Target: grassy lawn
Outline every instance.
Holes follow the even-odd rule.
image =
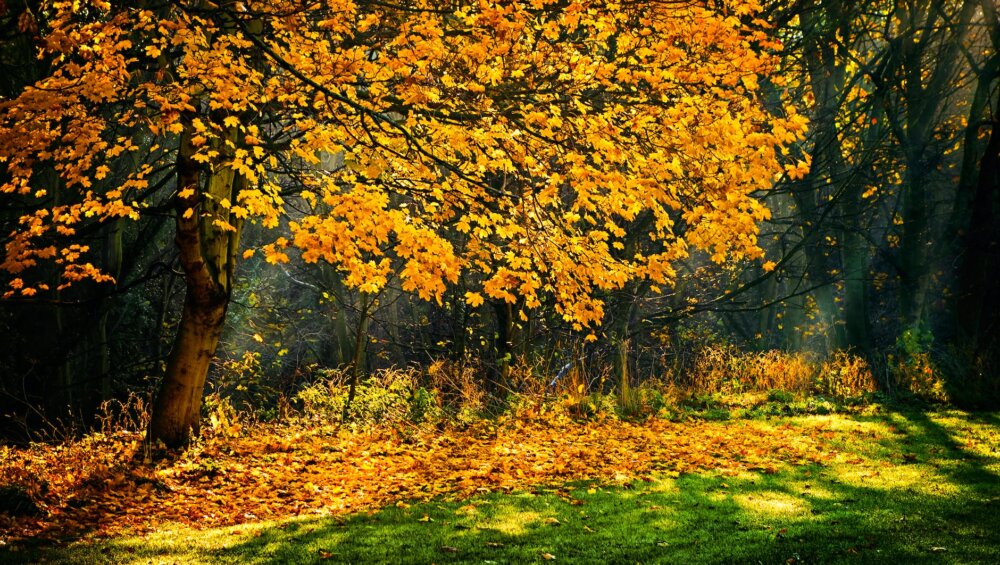
[[[464,500],[438,499],[422,503],[401,503],[376,512],[335,517],[299,518],[202,530],[176,526],[143,536],[84,541],[60,547],[15,548],[0,557],[13,562],[82,563],[316,563],[524,563],[549,561],[575,563],[716,563],[915,562],[1000,563],[1000,419],[997,415],[949,411],[924,413],[906,411],[860,416],[801,416],[770,419],[774,426],[791,426],[805,434],[821,434],[840,454],[829,464],[785,465],[774,473],[714,472],[653,476],[652,480],[616,485],[573,482],[525,492],[487,493]]]

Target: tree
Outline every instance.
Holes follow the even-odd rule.
[[[182,317],[152,418],[151,438],[179,446],[197,429],[205,377],[222,329],[238,261],[255,253],[239,248],[242,225],[249,219],[282,234],[262,249],[270,263],[286,262],[297,252],[305,263],[327,261],[343,272],[345,285],[373,294],[396,272],[404,290],[437,302],[462,272],[474,272],[465,300],[475,308],[487,298],[535,309],[546,302],[579,331],[601,320],[604,306],[594,291],[618,289],[634,278],[668,286],[676,276],[671,264],[694,248],[707,250],[715,262],[761,257],[756,226],[769,212],[751,193],[768,187],[782,170],[781,149],[802,137],[806,121],[789,106],[779,118],[765,112],[757,98],[758,78],[775,73],[774,43],[751,22],[757,3],[533,1],[388,4],[350,0],[255,2],[180,0],[150,9],[92,1],[47,4],[40,55],[51,62],[48,75],[0,106],[0,159],[6,170],[0,193],[47,202],[22,218],[6,242],[7,296],[33,296],[84,280],[112,280],[88,260],[89,246],[78,237],[84,225],[126,218],[139,223],[155,198],[168,198],[174,209],[176,242],[187,288]],[[656,252],[621,253],[626,226],[642,215],[646,237],[659,242]],[[112,186],[102,181],[123,162],[132,163],[128,177]],[[57,265],[57,280],[31,279],[43,264]],[[176,181],[157,188],[154,180],[168,168]],[[154,141],[148,155],[136,154],[141,141]]]
[[[967,359],[969,398],[986,405],[1000,401],[1000,384],[995,377],[996,368],[1000,361],[997,351],[1000,319],[995,283],[1000,272],[1000,153],[1000,136],[997,132],[1000,121],[1000,20],[995,4],[984,0],[981,9],[992,53],[985,61],[969,60],[969,64],[975,67],[978,63],[976,85],[964,132],[962,164],[950,226],[957,243],[954,247],[958,257],[954,311],[957,329],[955,342],[958,350],[971,352]]]

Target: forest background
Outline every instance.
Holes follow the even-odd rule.
[[[0,238],[5,248],[0,306],[0,435],[10,442],[69,434],[91,427],[109,401],[137,399],[178,417],[154,423],[155,437],[182,444],[203,416],[199,382],[178,389],[198,402],[171,406],[163,375],[185,374],[178,352],[191,347],[190,371],[203,374],[212,422],[229,412],[271,421],[312,403],[347,418],[370,415],[397,393],[411,418],[428,410],[485,412],[519,394],[568,393],[589,411],[608,393],[625,409],[661,408],[683,393],[781,389],[838,397],[877,392],[983,407],[1000,403],[997,282],[1000,278],[1000,24],[993,0],[707,2],[710,18],[694,3],[542,3],[513,15],[501,5],[401,8],[365,1],[311,10],[293,3],[139,2],[127,8],[91,3],[0,2]],[[627,48],[625,29],[660,9],[686,13],[665,40],[684,48],[648,58],[677,56],[691,73],[666,83],[698,85],[671,99],[640,73],[643,60],[610,57],[609,38]],[[621,204],[611,187],[646,166],[681,186],[653,203]],[[303,52],[370,67],[343,75],[391,71],[381,92],[329,75]],[[541,21],[536,44],[553,45],[543,66],[497,29],[518,21]],[[549,196],[533,182],[581,171],[596,179],[588,213],[581,184]],[[557,220],[514,214],[526,190],[559,215]],[[587,54],[612,66],[613,78],[575,72]],[[313,178],[316,170],[355,186],[332,197]],[[330,116],[343,118],[338,136],[304,123]],[[512,123],[539,135],[511,150]],[[572,120],[581,100],[590,105],[589,131]],[[704,22],[723,22],[710,38],[690,35]],[[319,21],[322,11],[339,9],[353,18]],[[564,17],[583,4],[593,9],[569,25]],[[432,191],[444,177],[458,198]],[[217,340],[187,341],[178,336],[215,333]],[[676,141],[677,131],[697,132],[689,146]],[[507,47],[507,65],[486,64]],[[369,141],[345,150],[345,135]],[[337,95],[341,109],[319,108]],[[709,125],[727,123],[732,139]]]

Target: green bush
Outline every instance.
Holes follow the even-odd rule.
[[[240,357],[222,359],[215,367],[214,373],[209,382],[209,393],[204,406],[206,414],[211,415],[221,403],[226,403],[236,412],[260,421],[271,421],[278,418],[282,393],[274,387],[261,363],[261,353],[248,351]]]
[[[789,403],[794,400],[794,396],[792,393],[782,390],[768,390],[767,400],[770,402]]]
[[[889,357],[890,367],[899,388],[921,399],[934,402],[948,402],[949,398],[946,390],[942,372],[931,355],[933,336],[929,331],[908,329],[899,336],[896,345],[897,355]]]
[[[357,385],[355,395],[347,410],[347,420],[363,425],[367,425],[408,421],[416,423],[435,421],[442,416],[439,400],[435,391],[418,386],[418,380],[412,371],[386,370],[376,374]],[[341,420],[349,395],[348,379],[342,372],[330,371],[321,378],[298,392],[295,398],[302,403],[304,416],[333,422]]]

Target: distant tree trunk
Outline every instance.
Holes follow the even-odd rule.
[[[353,343],[349,335],[347,306],[349,295],[344,285],[340,275],[333,266],[325,263],[319,263],[317,267],[323,282],[323,287],[329,289],[330,295],[329,301],[333,310],[333,330],[331,341],[323,350],[331,352],[321,361],[335,367],[347,366],[353,358]]]
[[[219,166],[203,180],[202,170],[193,158],[196,149],[191,142],[193,127],[189,120],[181,137],[177,166],[179,194],[176,198],[176,241],[186,284],[185,299],[180,322],[162,383],[154,405],[149,431],[150,441],[161,441],[170,448],[185,445],[198,432],[203,394],[210,363],[217,348],[232,290],[235,261],[242,224],[221,201],[236,202],[236,196],[246,185],[246,178],[229,168]],[[216,151],[227,158],[235,145],[238,130],[232,126],[221,139],[214,141]],[[218,222],[230,225],[233,229],[224,228]]]
[[[983,67],[971,106],[965,135],[963,161],[959,185],[951,220],[951,228],[957,236],[956,254],[960,259],[957,275],[957,288],[955,309],[956,341],[961,349],[972,349],[978,357],[999,346],[997,334],[1000,330],[1000,305],[997,298],[996,283],[1000,275],[1000,171],[1000,135],[996,132],[1000,126],[1000,100],[996,101],[991,124],[983,124],[983,117],[989,113],[988,101],[1000,76],[1000,22],[995,5],[989,0],[983,0],[981,4],[985,22],[989,27],[994,52]],[[984,125],[992,128],[980,158],[979,146],[980,134]]]
[[[360,317],[355,334],[354,347],[352,358],[348,397],[344,405],[342,413],[342,422],[346,422],[350,414],[350,408],[355,398],[359,379],[366,363],[365,358],[368,335],[368,329],[371,316],[371,312],[376,300],[373,296],[366,293],[360,292]]]
[[[963,240],[962,261],[959,268],[959,302],[957,312],[959,323],[959,335],[973,341],[977,352],[983,353],[995,344],[997,332],[1000,328],[1000,301],[997,297],[997,281],[1000,276],[1000,189],[1000,136],[997,132],[1000,122],[1000,102],[998,102],[989,140],[980,162],[978,180],[972,200],[967,232]]]
[[[100,381],[98,401],[110,399],[112,392],[112,370],[110,346],[107,328],[111,309],[107,296],[100,302],[100,311],[98,324],[92,330],[97,359],[96,368]],[[119,219],[114,221],[106,236],[102,252],[105,271],[115,278],[117,284],[121,282],[123,257],[123,221]]]
[[[461,285],[457,285],[455,289],[453,298],[451,302],[453,306],[451,320],[451,328],[453,339],[451,349],[451,356],[452,360],[459,363],[463,363],[465,359],[467,346],[467,331],[469,319],[469,315],[467,305],[463,295],[460,289],[465,288]]]
[[[869,259],[867,246],[857,232],[846,230],[843,236],[842,251],[845,284],[844,299],[844,312],[846,344],[860,354],[867,355],[871,349],[871,342],[868,312],[868,277]]]
[[[904,324],[910,328],[919,329],[926,325],[927,314],[925,310],[930,281],[929,268],[934,262],[929,244],[938,234],[933,233],[931,219],[935,212],[930,190],[932,167],[929,162],[942,108],[954,92],[958,58],[970,32],[970,23],[979,5],[976,0],[966,0],[957,5],[959,10],[949,15],[939,3],[933,8],[902,3],[897,4],[893,17],[902,22],[909,22],[911,35],[902,35],[891,42],[896,86],[905,101],[905,113],[902,121],[896,121],[891,112],[887,117],[902,148],[905,165],[901,218],[903,223],[899,257],[901,283],[899,291],[900,313]]]
[[[846,8],[842,2],[832,2],[821,12],[804,14],[804,25],[819,32],[810,35],[803,44],[809,81],[816,100],[816,113],[813,119],[817,133],[813,142],[812,167],[804,182],[807,189],[793,192],[807,228],[802,236],[808,239],[802,247],[806,257],[805,273],[812,284],[819,285],[811,295],[815,300],[819,319],[826,330],[826,348],[832,350],[843,348],[846,339],[833,284],[836,274],[830,247],[824,237],[828,233],[824,225],[831,214],[832,206],[824,192],[835,178],[839,177],[843,167],[842,147],[838,135],[837,118],[846,81],[845,68],[833,45],[833,39],[846,25]]]
[[[501,388],[507,387],[509,383],[513,351],[514,330],[513,307],[511,303],[502,300],[498,300],[493,303],[496,317],[496,326],[495,346],[499,375],[499,384]]]
[[[917,329],[922,327],[925,317],[924,308],[927,290],[927,249],[929,234],[928,227],[926,185],[928,180],[923,171],[924,166],[920,159],[924,148],[908,149],[902,208],[902,234],[900,246],[901,281],[900,294],[900,307],[903,321],[906,327]]]

